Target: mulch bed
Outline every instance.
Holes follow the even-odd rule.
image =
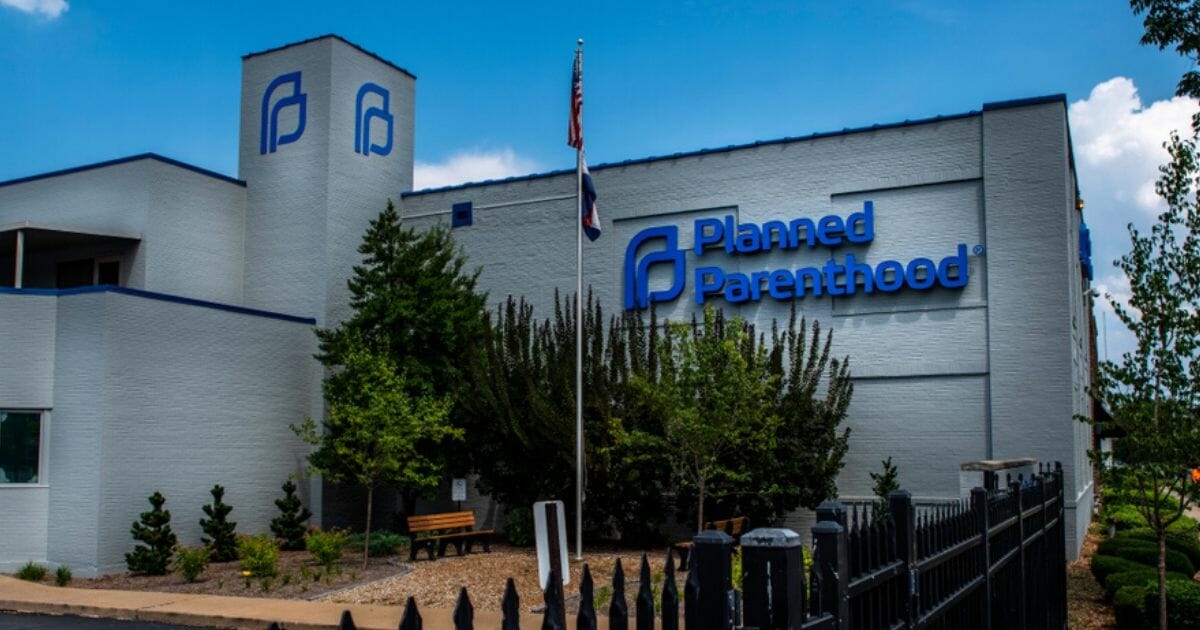
[[[1079,560],[1068,563],[1067,575],[1068,627],[1074,630],[1110,630],[1117,628],[1111,605],[1104,600],[1105,593],[1103,588],[1094,578],[1090,569],[1092,556],[1102,538],[1098,533],[1089,531],[1082,548]]]
[[[280,552],[279,574],[268,580],[242,576],[239,562],[212,563],[195,583],[187,583],[177,574],[158,576],[123,573],[94,578],[74,578],[70,587],[317,600],[350,603],[403,605],[409,596],[414,596],[420,608],[453,608],[462,587],[466,586],[475,610],[499,611],[506,580],[512,576],[524,611],[531,611],[543,604],[535,550],[493,543],[491,553],[476,552],[459,557],[450,549],[445,557],[430,562],[422,553],[416,562],[408,562],[406,547],[399,556],[371,559],[368,569],[362,570],[361,553],[346,552],[336,570],[326,574],[305,551]],[[606,615],[611,597],[611,580],[618,558],[622,563],[626,578],[626,600],[632,613],[639,583],[638,578],[642,552],[623,549],[594,547],[586,550],[586,561],[593,576],[598,614]],[[569,614],[577,611],[579,584],[584,563],[570,561],[570,583],[564,587]],[[648,551],[655,591],[660,590],[666,550]],[[685,573],[676,576],[681,596]],[[52,574],[43,581],[53,583]]]
[[[366,570],[362,569],[362,554],[346,552],[342,560],[333,572],[326,572],[312,560],[308,551],[285,551],[280,553],[278,576],[269,579],[243,576],[239,562],[212,563],[195,583],[187,583],[177,574],[154,576],[123,573],[94,578],[75,578],[68,586],[84,588],[149,591],[292,599],[314,599],[353,586],[398,575],[408,570],[406,564],[394,558],[372,558]]]

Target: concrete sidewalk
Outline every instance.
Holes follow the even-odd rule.
[[[65,614],[223,628],[243,628],[263,630],[273,621],[287,629],[308,630],[336,628],[343,610],[350,610],[358,629],[397,629],[403,610],[402,606],[358,605],[312,601],[153,592],[83,589],[42,585],[0,575],[0,610],[50,614]],[[448,609],[420,609],[425,629],[434,630],[453,630],[452,611]],[[476,628],[493,628],[501,626],[501,617],[498,613],[475,611]],[[541,627],[541,615],[522,614],[521,627],[533,629]]]

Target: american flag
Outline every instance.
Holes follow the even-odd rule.
[[[579,150],[583,150],[582,119],[582,109],[583,105],[581,56],[577,54],[575,59],[572,78],[571,97],[571,111],[568,132],[568,145]]]

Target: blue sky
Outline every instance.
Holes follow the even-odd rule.
[[[1120,297],[1122,288],[1108,263],[1128,247],[1123,225],[1152,219],[1156,202],[1146,189],[1164,155],[1158,146],[1171,128],[1185,126],[1194,104],[1170,99],[1186,63],[1174,54],[1138,45],[1142,24],[1123,0],[1051,2],[605,2],[601,3],[227,2],[0,0],[0,180],[149,151],[235,175],[241,55],[325,33],[335,32],[418,75],[416,153],[419,181],[432,184],[572,166],[573,156],[564,139],[570,63],[576,37],[586,39],[585,126],[591,164],[979,109],[984,102],[1056,93],[1068,95],[1081,184],[1097,245],[1098,285]]]

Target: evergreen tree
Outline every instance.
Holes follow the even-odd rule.
[[[275,500],[275,504],[281,512],[280,516],[273,519],[270,524],[270,528],[275,537],[280,540],[282,549],[287,550],[305,550],[305,539],[306,527],[305,523],[312,515],[311,511],[303,505],[302,501],[296,494],[297,487],[292,480],[288,479],[282,487],[285,494],[284,498]]]
[[[334,328],[318,330],[322,362],[328,367],[341,366],[343,354],[359,339],[368,347],[387,354],[399,372],[406,374],[409,386],[440,396],[456,391],[461,384],[463,368],[483,330],[487,295],[475,291],[479,270],[467,272],[465,255],[454,244],[449,228],[440,224],[419,233],[403,226],[390,200],[385,210],[371,222],[358,249],[363,258],[348,281],[353,312],[350,318]]]
[[[876,517],[885,518],[889,515],[888,508],[888,496],[891,492],[900,490],[897,467],[893,464],[891,455],[886,460],[881,461],[883,469],[882,473],[869,473],[870,478],[874,481],[873,492],[878,499],[876,506]]]
[[[213,504],[201,507],[208,519],[200,519],[199,523],[206,537],[202,537],[201,542],[211,550],[211,560],[217,562],[227,562],[237,559],[237,542],[235,533],[236,523],[226,520],[233,507],[223,502],[224,488],[218,484],[213,487],[210,491],[213,497]]]
[[[167,573],[171,557],[177,540],[169,524],[171,516],[169,510],[162,509],[166,499],[157,491],[148,498],[153,510],[140,513],[140,522],[132,523],[131,532],[134,539],[145,544],[135,546],[133,552],[125,554],[127,565],[131,571],[155,575],[163,575]]]

